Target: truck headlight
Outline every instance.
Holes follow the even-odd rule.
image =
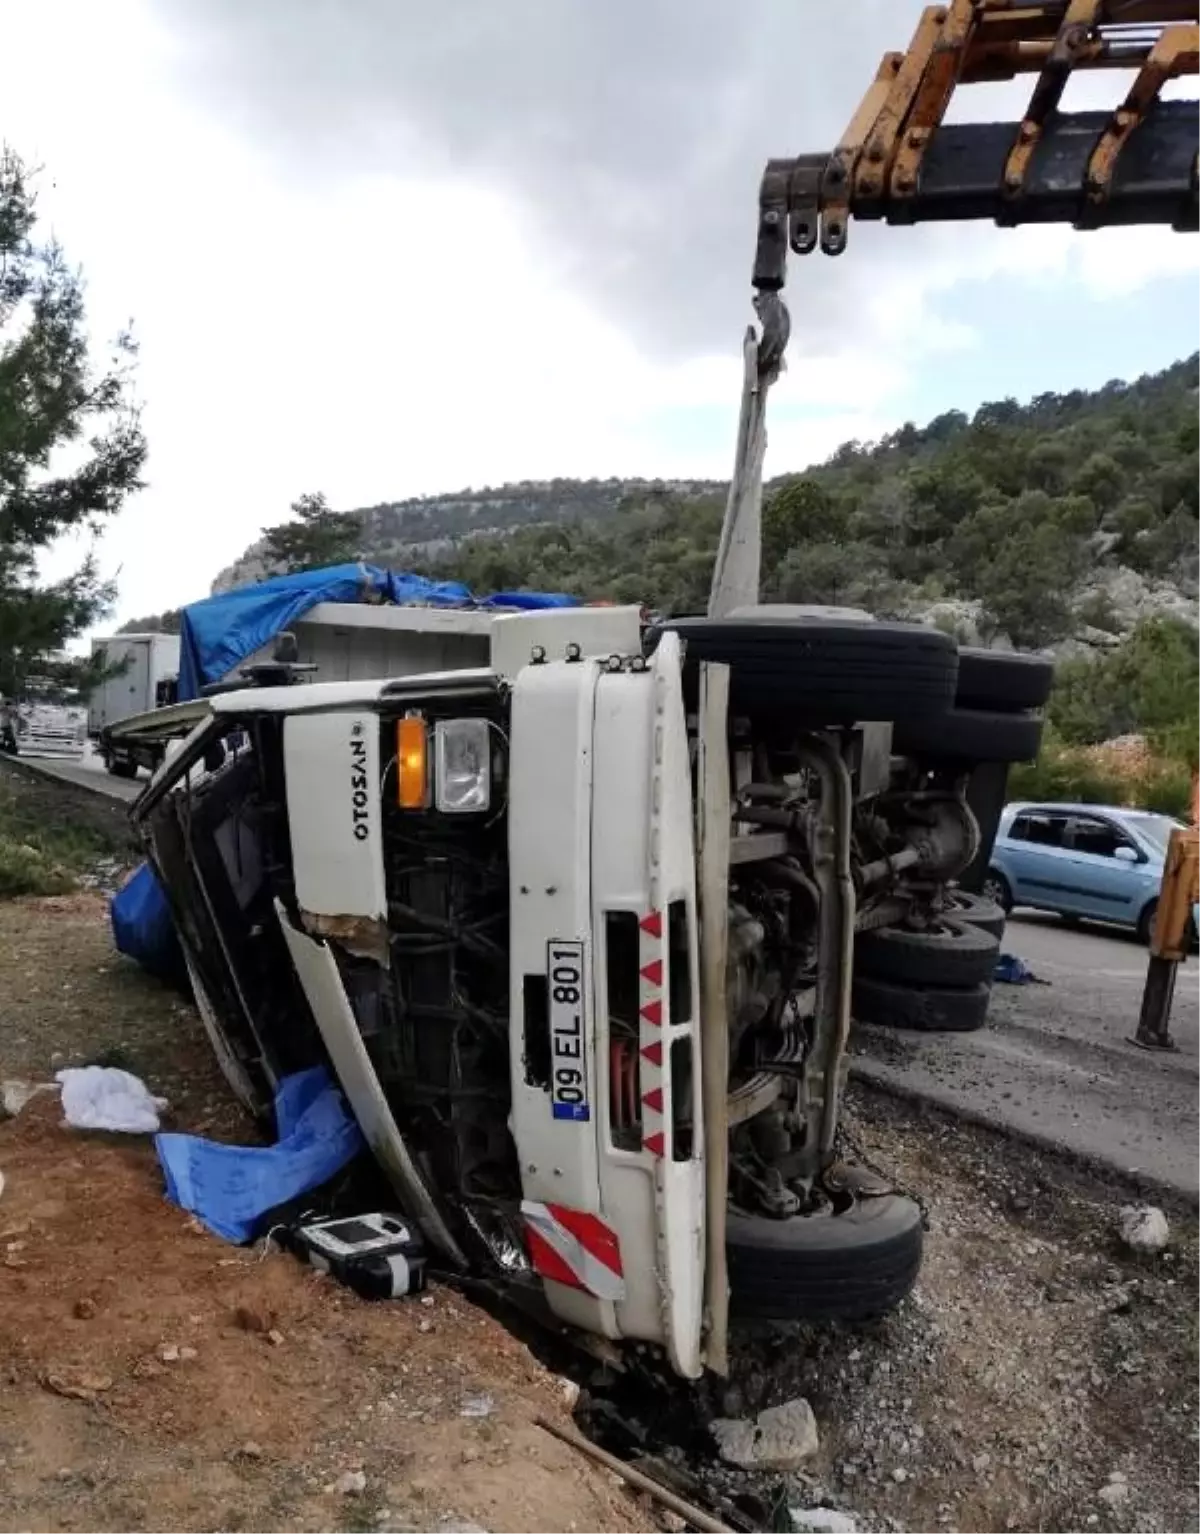
[[[486,719],[467,718],[438,721],[435,727],[435,801],[437,810],[447,813],[485,812],[490,806],[490,727]]]

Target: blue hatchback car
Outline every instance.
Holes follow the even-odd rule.
[[[1015,904],[1055,912],[1069,918],[1091,918],[1133,927],[1144,941],[1150,941],[1170,831],[1182,822],[1154,812],[1090,804],[1018,803],[1007,806],[1001,817],[983,892],[1009,911]],[[1193,907],[1191,939],[1195,940],[1198,907]]]

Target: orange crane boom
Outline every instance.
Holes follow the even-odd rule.
[[[1198,229],[1198,102],[1163,99],[1164,85],[1200,70],[1200,2],[1194,0],[952,0],[924,10],[907,51],[887,53],[834,151],[769,161],[761,183],[758,240],[753,278],[766,328],[777,328],[788,253],[843,252],[850,218],[885,220],[891,224],[990,218],[1000,225],[1063,222],[1085,229],[1124,224],[1162,224],[1184,232]],[[969,83],[1012,79],[1021,74],[1037,75],[1023,117],[1015,122],[945,123],[944,117],[956,89]],[[1073,73],[1116,69],[1137,71],[1129,91],[1111,111],[1061,112],[1063,92]]]

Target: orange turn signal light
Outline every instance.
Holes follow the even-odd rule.
[[[397,800],[400,809],[424,809],[429,801],[428,749],[428,733],[426,721],[417,714],[398,719],[396,726]]]

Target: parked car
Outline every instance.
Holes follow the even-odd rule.
[[[1151,938],[1170,832],[1182,823],[1157,812],[1100,805],[1052,803],[1012,803],[1003,812],[983,890],[1007,911],[1016,904],[1059,913],[1067,919],[1091,918],[1133,927],[1147,944]],[[1191,938],[1195,942],[1198,910],[1193,907]]]

